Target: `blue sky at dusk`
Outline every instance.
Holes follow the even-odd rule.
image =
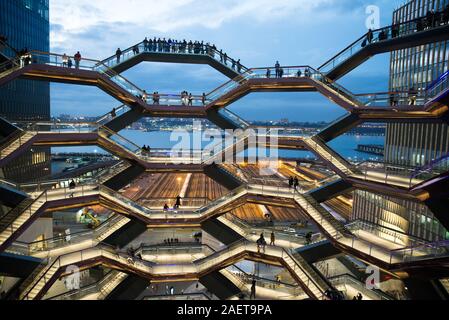
[[[73,54],[79,49],[84,57],[101,60],[112,55],[118,47],[125,49],[142,40],[145,36],[177,39],[198,40],[213,43],[234,58],[240,58],[244,66],[251,67],[273,66],[277,59],[283,66],[310,65],[316,68],[365,33],[366,7],[373,4],[380,8],[381,25],[391,25],[392,13],[404,1],[380,0],[219,0],[167,0],[163,1],[147,0],[120,1],[116,0],[50,0],[51,36],[51,52]],[[249,120],[276,120],[287,118],[293,121],[331,121],[345,112],[317,93],[253,93],[231,105],[229,109]],[[207,93],[229,79],[208,66],[155,63],[143,63],[124,73],[125,77],[148,92],[177,93],[186,90],[195,94]],[[64,113],[75,115],[100,115],[121,104],[96,88],[57,84],[52,84],[52,115]],[[374,57],[338,82],[350,90],[357,93],[384,91],[388,89],[389,54]]]

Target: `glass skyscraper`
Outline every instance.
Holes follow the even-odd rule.
[[[18,50],[26,48],[30,50],[36,50],[45,52],[49,52],[49,0],[0,0],[0,34],[6,36],[10,45]],[[0,116],[7,118],[9,120],[49,120],[50,116],[50,87],[48,82],[42,82],[18,79],[0,88]],[[4,53],[10,56],[14,54],[10,50]]]
[[[354,200],[353,219],[361,219],[432,241],[449,238],[448,232],[439,222],[425,205],[390,197],[385,197],[362,191],[356,191]],[[385,144],[385,162],[395,164],[416,167],[422,166],[449,153],[449,126],[443,123],[392,123],[387,125]],[[391,52],[390,62],[390,91],[407,91],[412,88],[423,91],[442,74],[449,69],[449,42],[439,42]],[[449,0],[411,0],[393,12],[393,23],[399,23],[425,16],[429,10],[441,11],[448,4]]]
[[[49,52],[49,0],[0,0],[0,34],[7,37],[9,45],[19,51],[25,49]],[[0,116],[10,121],[37,121],[50,119],[50,86],[48,82],[44,82],[18,79],[0,87]],[[0,176],[19,182],[25,179],[36,179],[50,174],[50,149],[41,147],[32,149],[11,164],[4,167],[0,170]],[[6,49],[3,54],[10,57],[16,55],[12,50]]]

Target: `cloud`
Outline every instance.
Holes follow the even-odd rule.
[[[118,0],[50,0],[52,23],[63,25],[68,32],[79,32],[101,23],[129,23],[146,27],[155,30],[163,32],[193,25],[197,25],[209,28],[217,28],[223,23],[238,17],[246,16],[251,19],[259,21],[267,21],[288,16],[306,17],[308,12],[315,8],[334,3],[336,0],[317,0],[313,1],[305,0],[229,0],[221,1],[213,0],[209,1],[197,0],[169,0],[165,1],[155,0],[130,0],[126,1]]]
[[[160,33],[166,33],[193,27],[212,29],[216,29],[223,25],[236,19],[241,18],[258,23],[267,23],[287,18],[306,23],[312,19],[316,19],[316,15],[328,9],[330,5],[339,2],[335,0],[239,0],[212,0],[208,1],[200,0],[125,0],[50,0],[51,39],[53,48],[67,47],[68,42],[77,40],[82,35],[89,38],[95,35],[108,38],[110,33],[128,38],[140,33],[139,38],[149,30]],[[315,15],[309,15],[312,11]]]

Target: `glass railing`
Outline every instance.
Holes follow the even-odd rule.
[[[234,148],[237,147],[237,152],[242,152],[244,148],[246,139],[254,138],[256,141],[258,134],[256,131],[250,127],[237,133],[232,136],[232,140],[230,137],[226,137],[225,139],[221,140],[216,144],[203,150],[202,162],[206,164],[229,162],[234,163],[234,159],[235,155]],[[268,138],[270,135],[270,129],[265,134]],[[231,159],[226,158],[229,156]],[[222,157],[225,156],[225,159]]]
[[[320,131],[318,134],[319,135],[324,132],[330,129],[331,129],[338,124],[348,117],[352,115],[352,113],[348,112],[339,117],[335,120],[330,123],[322,129]]]
[[[271,134],[277,133],[278,137],[279,138],[292,139],[301,140],[308,137],[312,136],[312,134],[310,133],[304,133],[302,128],[292,128],[275,127],[271,128],[270,129]]]
[[[98,129],[101,136],[109,141],[146,162],[165,163],[169,163],[178,164],[183,163],[192,164],[201,164],[204,157],[204,150],[189,150],[180,148],[178,149],[161,149],[157,148],[146,150],[126,138],[106,127],[102,127]]]
[[[172,94],[171,94],[145,93],[143,98],[146,103],[150,105],[157,106],[159,105],[164,106],[174,106],[203,107],[207,105],[212,101],[206,98],[208,97],[197,95]]]
[[[244,120],[234,113],[225,108],[221,108],[218,113],[220,114],[229,120],[233,123],[239,128],[244,130],[248,129],[251,125],[246,121]]]
[[[50,251],[72,246],[76,247],[76,245],[89,240],[95,241],[96,238],[108,231],[108,229],[112,228],[124,218],[117,214],[113,214],[99,226],[93,230],[89,230],[56,237],[49,239],[27,243],[16,241],[7,249],[7,252],[29,256],[39,255],[41,258],[41,254],[47,254],[43,258],[47,258],[51,255]]]
[[[215,252],[212,248],[206,245],[199,243],[175,243],[172,245],[156,245],[152,246],[146,245],[142,245],[136,252],[142,255],[164,255],[171,254],[169,255],[190,254],[203,254],[207,256]]]
[[[141,89],[99,61],[90,59],[82,58],[78,63],[74,57],[70,56],[35,51],[30,52],[31,58],[31,63],[36,64],[43,64],[71,69],[93,71],[104,74],[112,80],[116,84],[135,97],[143,97],[144,93]]]
[[[360,94],[356,94],[357,99],[363,103],[366,107],[373,108],[387,108],[394,107],[398,109],[405,108],[409,109],[415,107],[420,110],[426,104],[428,96],[426,92],[417,92],[416,93],[406,92],[384,92],[378,93]]]
[[[131,110],[132,109],[128,106],[126,105],[122,105],[114,109],[114,114],[112,111],[100,117],[96,122],[98,125],[102,126],[109,122],[117,117],[119,117],[124,114]]]
[[[357,220],[344,226],[353,233],[352,234],[359,236],[360,231],[365,231],[369,233],[384,239],[390,243],[400,246],[417,246],[422,245],[428,243],[424,240],[404,233],[396,230],[379,225],[370,223],[365,221]]]
[[[423,18],[420,18],[413,20],[374,30],[370,33],[365,34],[317,69],[324,73],[328,73],[341,64],[368,45],[394,39],[412,34],[426,30],[423,23]],[[441,24],[437,23],[430,28],[437,28]]]
[[[24,223],[34,215],[42,206],[47,200],[47,190],[37,196],[34,202],[30,203],[26,208],[20,208],[20,211],[12,209],[8,214],[4,215],[0,221],[0,229],[2,234],[5,234],[7,240],[11,235],[22,227]]]
[[[449,86],[449,71],[446,71],[445,73],[440,76],[438,80],[429,86],[426,91],[426,94],[429,100],[430,99],[437,100],[438,97],[446,92]]]
[[[136,155],[142,155],[143,152],[142,147],[139,146],[112,130],[106,127],[102,127],[100,128],[99,129],[99,134],[103,137],[116,144],[122,148]]]
[[[21,147],[29,142],[35,135],[34,133],[24,131],[20,131],[8,137],[8,139],[4,142],[0,148],[0,159],[4,159],[5,158]]]
[[[443,241],[423,244],[396,250],[391,253],[401,259],[402,262],[411,262],[441,258],[445,258],[449,256],[449,240]]]
[[[15,71],[19,69],[21,64],[21,59],[17,58],[18,59],[11,59],[4,62],[0,64],[0,78],[2,78]]]
[[[307,295],[304,291],[300,286],[286,283],[280,281],[272,280],[253,275],[251,275],[234,265],[227,268],[227,270],[240,279],[244,284],[248,285],[252,285],[252,281],[255,280],[257,286],[263,288],[276,291],[281,293],[289,296],[291,298]]]
[[[131,262],[128,255],[124,255],[109,247],[101,246],[62,256],[36,275],[34,275],[34,279],[30,288],[24,296],[26,297],[33,287],[36,287],[41,278],[50,279],[53,273],[61,267],[75,263],[88,260],[102,256],[109,257],[127,265],[132,263],[133,267],[145,272],[151,272],[155,274],[176,274],[180,275],[187,272],[200,272],[217,266],[224,261],[236,257],[242,252],[246,251],[251,252],[256,252],[260,251],[255,243],[242,240],[231,245],[226,248],[207,257],[196,261],[193,265],[179,265],[174,266],[154,265],[150,263],[135,259]],[[337,240],[344,244],[374,257],[381,258],[384,262],[386,257],[391,258],[390,263],[394,263],[411,261],[447,256],[448,252],[447,241],[443,242],[402,249],[394,251],[387,251],[353,237],[348,241],[341,238]],[[301,262],[303,260],[299,256],[290,254],[286,251],[277,247],[267,246],[264,250],[265,254],[283,259],[302,282],[316,294],[329,287],[320,276],[315,275],[312,268]]]
[[[295,66],[289,67],[281,67],[277,68],[273,67],[261,68],[256,68],[250,69],[243,74],[217,88],[206,95],[207,100],[213,101],[217,100],[250,79],[291,78],[309,78],[325,86],[357,108],[358,107],[363,105],[354,94],[330,79],[328,78],[320,72],[309,66]]]
[[[290,271],[294,273],[299,280],[315,294],[320,299],[323,293],[322,287],[312,273],[311,275],[306,269],[303,263],[299,262],[292,255],[282,248],[271,246],[267,246],[266,248],[262,249],[265,254],[275,257],[280,258],[286,262],[289,266]],[[245,240],[240,240],[222,250],[203,259],[197,260],[196,263],[199,271],[206,270],[218,265],[224,261],[235,257],[242,252],[260,252],[260,249],[256,243]]]
[[[313,150],[319,154],[322,159],[327,161],[331,163],[337,167],[342,172],[347,175],[352,175],[352,165],[346,160],[337,153],[327,146],[325,142],[317,136],[312,137],[312,138],[303,140],[310,146],[311,150]]]
[[[362,294],[362,296],[367,297],[373,300],[393,300],[393,298],[379,290],[369,290],[366,285],[366,284],[361,282],[353,276],[348,274],[343,274],[345,275],[340,275],[335,277],[329,278],[329,280],[333,286],[338,288],[344,286],[348,286],[354,288],[358,292]],[[354,297],[347,296],[348,301]]]
[[[25,282],[25,287],[21,296],[22,299],[33,299],[41,290],[45,283],[49,281],[59,269],[75,263],[80,263],[84,261],[90,261],[99,257],[105,257],[113,260],[125,265],[149,274],[168,275],[180,275],[188,273],[198,273],[220,265],[224,260],[236,258],[242,252],[258,252],[257,245],[246,241],[240,241],[232,245],[203,259],[197,260],[194,264],[178,265],[157,265],[133,258],[128,255],[120,253],[110,246],[102,245],[92,248],[68,254],[61,256],[54,260],[50,259],[47,261],[43,268],[41,268]],[[285,250],[274,247],[266,247],[266,254],[275,257],[283,259],[289,264],[289,268],[296,274],[299,279],[314,292],[317,293],[317,285],[314,281],[297,261],[289,254]]]
[[[37,182],[27,183],[17,183],[1,179],[0,180],[1,183],[8,185],[19,191],[30,193],[43,192],[41,191],[60,189],[68,189],[71,181],[75,182],[77,186],[81,184],[88,185],[93,185],[98,183],[98,179],[95,177],[76,177],[72,178],[51,180]]]
[[[309,78],[320,83],[333,91],[342,98],[347,100],[351,104],[356,107],[363,105],[357,98],[354,94],[345,88],[334,81],[328,78],[322,73],[315,69],[309,66],[303,66],[299,67],[281,67],[280,71],[279,78],[289,77],[290,78],[299,77],[304,77]],[[271,73],[274,71],[275,74],[277,69],[272,69]],[[266,68],[261,70],[267,70]]]
[[[43,133],[85,133],[96,132],[100,126],[96,123],[84,122],[37,122],[32,124],[31,124],[24,128],[28,132],[36,134]]]
[[[122,51],[120,55],[114,55],[104,60],[103,63],[109,67],[112,68],[119,64],[143,53],[151,53],[170,54],[198,55],[211,57],[222,64],[239,73],[247,71],[247,68],[238,63],[236,60],[226,56],[211,45],[206,44],[172,43],[158,41],[154,42],[153,40],[150,41],[144,41]]]
[[[131,208],[137,212],[145,216],[149,216],[152,212],[156,212],[153,210],[151,210],[143,206],[142,206],[117,192],[103,185],[101,186],[100,187],[100,193],[104,195],[106,195],[112,198],[116,201],[122,202],[124,205]]]
[[[167,149],[159,148],[151,148],[151,150],[142,152],[145,156],[148,162],[172,162],[174,163],[201,164],[204,154],[203,150],[191,149],[188,150],[180,148]]]
[[[164,210],[161,206],[161,209],[151,209],[132,200],[113,190],[106,187],[103,184],[100,188],[100,192],[102,196],[110,198],[118,204],[131,210],[135,213],[149,219],[168,219],[169,217],[180,221],[187,221],[198,218],[206,211],[210,209],[210,203],[200,209],[194,210],[174,209]],[[216,203],[220,203],[220,198]],[[223,198],[227,199],[226,197]]]
[[[262,234],[269,239],[271,234],[274,233],[275,237],[275,244],[279,245],[281,243],[286,245],[290,248],[293,249],[306,244],[306,241],[304,236],[293,233],[289,233],[276,230],[272,227],[270,228],[266,228],[250,226],[248,223],[240,219],[234,215],[228,212],[224,217],[220,217],[218,220],[227,225],[232,229],[239,229],[243,236],[247,238],[252,238],[256,236],[258,237]]]
[[[162,295],[149,296],[145,296],[142,300],[149,301],[195,301],[212,300],[212,299],[208,294],[204,293],[184,293],[184,294]]]
[[[163,208],[165,204],[172,205],[176,202],[176,198],[166,198],[160,197],[162,198],[152,199],[148,199],[140,200],[139,202],[149,208]],[[210,199],[205,197],[203,198],[184,198],[182,199],[182,203],[183,207],[189,207],[198,208],[203,206],[207,204],[210,200]]]
[[[90,285],[84,286],[77,290],[71,291],[49,298],[48,300],[80,300],[90,295],[96,294],[100,294],[103,288],[107,286],[111,282],[115,281],[119,276],[124,275],[120,272],[116,271],[109,271],[101,280],[97,282]]]
[[[3,217],[0,222],[1,228],[3,233],[8,233],[7,238],[20,228],[31,218],[35,215],[46,202],[50,201],[68,199],[93,195],[98,193],[98,184],[89,184],[79,185],[74,188],[66,187],[56,188],[58,189],[47,190],[40,193],[32,200],[35,200],[24,209],[20,209],[20,211],[13,210]]]
[[[99,172],[99,174],[94,178],[98,179],[99,183],[102,184],[104,183],[113,177],[119,174],[130,167],[132,165],[125,161],[121,161],[111,167],[108,167]]]
[[[101,243],[101,245],[91,248],[59,256],[60,257],[46,259],[29,278],[27,278],[21,287],[22,288],[20,298],[23,300],[33,300],[36,296],[40,294],[45,284],[51,281],[57,271],[61,268],[91,260],[100,257],[107,257],[128,265],[129,256],[123,255],[110,246]],[[143,270],[150,271],[151,269],[150,265],[142,261],[136,261],[132,264],[137,268]]]
[[[354,107],[359,108],[364,106],[370,108],[388,108],[392,107],[401,108],[421,107],[443,90],[447,88],[449,83],[449,77],[442,77],[440,81],[436,83],[426,91],[416,91],[416,93],[408,92],[386,92],[363,94],[355,94],[345,88],[336,82],[328,78],[321,72],[309,66],[298,66],[294,67],[283,67],[275,68],[271,67],[250,69],[241,75],[227,82],[206,95],[206,99],[208,104],[221,98],[247,81],[253,79],[288,78],[309,78],[325,86],[350,104]]]
[[[253,77],[252,73],[253,73],[252,69],[250,69],[239,76],[223,84],[207,94],[206,95],[206,99],[209,101],[213,101],[217,100],[234,89],[238,87],[245,82]]]
[[[415,187],[440,175],[447,171],[447,168],[440,168],[436,167],[432,168],[412,167],[403,165],[393,164],[383,162],[367,161],[356,166],[356,170],[355,177],[356,177],[365,181],[373,181],[387,184],[400,186],[404,188],[410,188]]]
[[[334,239],[349,248],[351,248],[366,255],[389,264],[410,263],[422,260],[427,260],[446,257],[449,254],[447,241],[432,243],[428,243],[405,248],[392,250],[373,243],[367,240],[359,238],[355,235],[343,235],[341,234],[333,236]]]
[[[105,192],[110,195],[123,202],[130,207],[135,209],[139,213],[151,219],[166,219],[170,217],[177,220],[186,222],[192,219],[197,219],[212,214],[216,211],[235,200],[241,197],[246,192],[246,188],[243,186],[216,200],[210,202],[198,209],[189,210],[176,208],[174,209],[164,210],[161,206],[161,209],[152,209],[139,205],[115,192],[104,187],[102,187],[102,192]]]
[[[432,174],[432,176],[436,174],[440,174],[446,172],[449,168],[449,153],[448,153],[434,160],[423,166],[415,168],[413,171],[412,176],[414,178],[426,173]]]

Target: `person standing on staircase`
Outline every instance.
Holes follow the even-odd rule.
[[[120,62],[121,57],[122,53],[121,49],[119,47],[116,52],[116,63],[119,64]]]
[[[255,300],[256,298],[256,283],[257,285],[255,278],[253,278],[251,287],[250,300]]]

